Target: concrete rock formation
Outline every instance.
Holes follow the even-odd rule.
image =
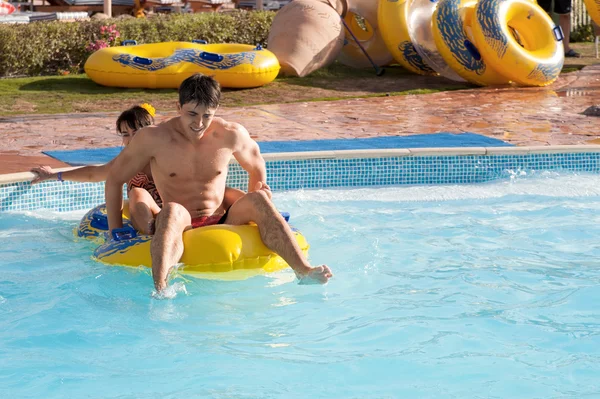
[[[295,0],[288,4],[278,11],[272,24],[268,39],[268,49],[275,54],[279,61],[282,75],[303,77],[320,68],[328,65],[336,59],[344,43],[344,29],[338,12],[345,12],[345,0],[315,0]]]

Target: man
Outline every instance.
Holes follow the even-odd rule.
[[[266,181],[266,167],[258,146],[243,126],[214,117],[218,107],[221,94],[219,84],[211,77],[196,74],[185,80],[179,88],[178,116],[157,126],[146,127],[138,132],[131,142],[114,161],[105,185],[109,230],[122,227],[122,186],[147,164],[151,165],[153,178],[163,201],[163,207],[156,217],[155,234],[151,244],[152,270],[155,287],[158,292],[166,288],[169,270],[180,260],[183,253],[182,233],[187,229],[221,223],[240,225],[252,222],[257,224],[264,244],[283,258],[292,268],[301,282],[326,283],[333,275],[326,265],[312,267],[303,255],[288,225],[271,202],[271,193]],[[232,155],[249,174],[249,191],[226,210],[223,204],[225,185],[229,162]]]
[[[553,9],[554,13],[558,15],[559,25],[563,32],[564,37],[563,42],[565,57],[569,57],[578,58],[582,55],[570,47],[571,18],[572,0],[554,0],[554,5]],[[552,18],[552,0],[539,0],[538,3]]]

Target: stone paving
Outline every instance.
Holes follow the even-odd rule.
[[[600,144],[600,118],[581,114],[587,107],[600,104],[600,63],[563,76],[555,83],[547,88],[482,88],[429,94],[303,103],[278,104],[233,108],[221,108],[217,115],[243,124],[257,141],[288,140],[305,140],[405,135],[444,132],[471,132],[497,138],[519,146],[546,145]],[[121,144],[113,127],[118,113],[97,114],[46,115],[0,118],[0,174],[28,171],[31,166],[45,164],[53,167],[68,166],[41,154],[41,150],[51,150],[117,146]],[[174,116],[174,112],[158,112],[158,122]]]

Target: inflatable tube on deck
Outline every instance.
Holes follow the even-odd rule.
[[[560,73],[564,62],[564,49],[560,30],[544,10],[536,4],[527,0],[479,0],[476,6],[476,16],[473,31],[477,46],[483,57],[492,67],[512,81],[527,86],[545,86],[556,80]]]
[[[268,47],[277,57],[281,66],[281,71],[283,75],[303,77],[318,69],[326,66],[335,60],[342,48],[344,41],[344,29],[337,11],[332,7],[340,2],[330,5],[327,1],[309,0],[295,0],[283,7],[275,16],[268,37]],[[340,9],[344,8],[340,5]]]
[[[407,17],[410,0],[380,0],[378,8],[378,22],[382,36],[388,50],[399,64],[407,70],[420,75],[437,75],[437,72],[430,68],[417,52],[411,41],[407,26]]]
[[[470,82],[481,86],[496,85],[504,85],[509,83],[509,79],[500,74],[485,61],[478,50],[472,35],[472,27],[477,0],[440,0],[433,16],[433,33],[436,46],[439,52],[448,65],[460,76]]]
[[[376,65],[381,66],[387,65],[394,59],[388,50],[380,31],[377,17],[378,7],[378,2],[374,0],[348,0],[348,11],[345,16],[344,19],[349,28]],[[357,68],[370,67],[371,64],[351,35],[346,31],[345,43],[338,58],[340,62],[346,65]],[[357,16],[363,18],[365,30],[357,18]]]
[[[94,52],[87,60],[84,67],[86,74],[95,82],[105,86],[131,88],[177,88],[187,78],[196,73],[200,73],[213,76],[224,88],[248,88],[261,86],[274,80],[278,74],[280,67],[276,57],[273,53],[259,46],[256,47],[242,44],[200,44],[188,42],[163,42],[150,44],[108,47]]]
[[[408,18],[408,28],[411,40],[415,48],[419,54],[431,68],[443,76],[449,79],[460,82],[466,81],[456,73],[446,62],[440,54],[437,49],[433,35],[432,24],[432,18],[437,5],[437,1],[427,0],[413,0],[409,7]]]

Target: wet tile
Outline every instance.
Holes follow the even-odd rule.
[[[48,166],[55,168],[67,167],[68,165],[62,162],[56,160],[43,154],[27,156],[12,152],[0,152],[0,174],[8,174],[28,171],[32,168],[38,166]]]
[[[536,145],[583,144],[600,139],[600,123],[581,114],[588,106],[600,104],[600,64],[561,77],[557,82],[546,88],[520,88],[516,87],[484,88],[430,94],[392,97],[349,99],[327,102],[313,102],[286,104],[276,104],[237,108],[221,108],[218,116],[243,124],[257,141],[353,138],[432,133],[445,131],[457,133],[467,131],[499,138],[519,146]],[[33,115],[14,118],[0,118],[0,152],[9,153],[12,158],[0,158],[0,172],[28,170],[35,158],[28,158],[22,161],[14,157],[19,155],[54,161],[41,155],[41,150],[52,150],[117,146],[122,143],[114,133],[117,113],[86,115]],[[176,112],[160,112],[156,119],[160,122],[176,115]]]

